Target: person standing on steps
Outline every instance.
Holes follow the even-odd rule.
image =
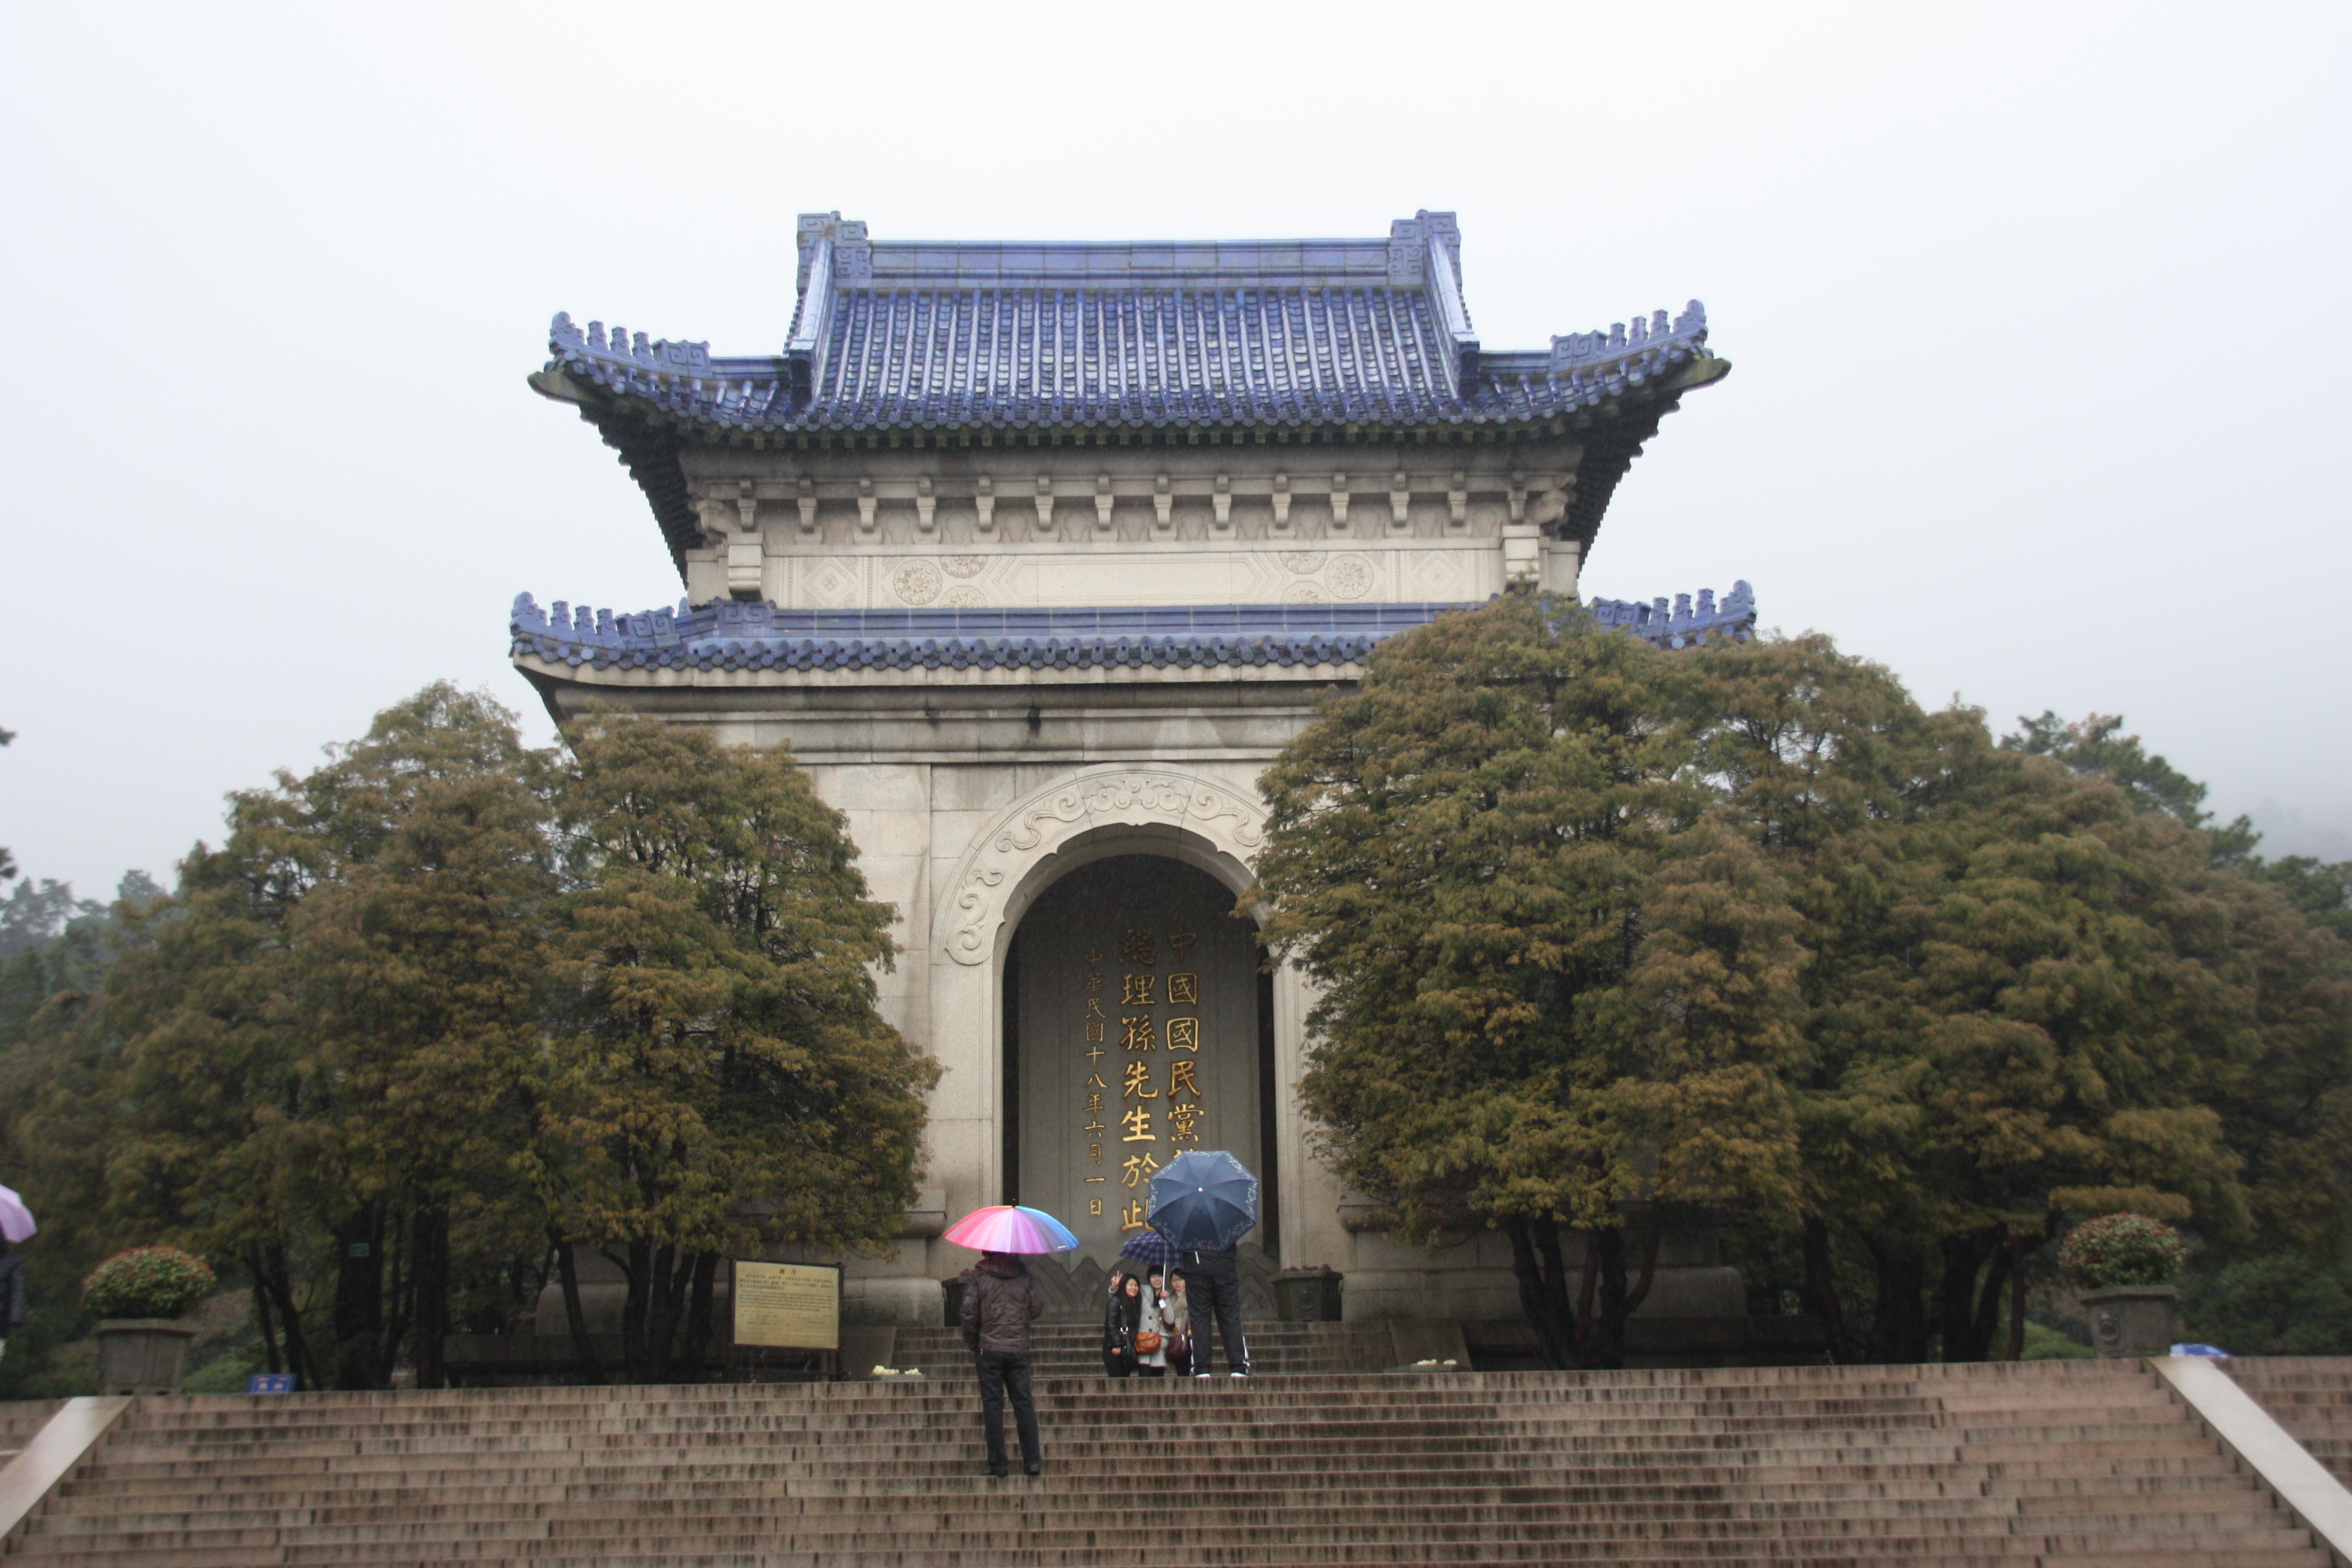
[[[1189,1301],[1184,1278],[1178,1272],[1170,1277],[1168,1289],[1162,1299],[1163,1333],[1167,1336],[1164,1347],[1170,1374],[1178,1377],[1190,1376],[1192,1369]]]
[[[4,1355],[7,1336],[25,1321],[27,1315],[26,1289],[23,1260],[5,1239],[0,1239],[0,1355]]]
[[[1190,1342],[1194,1378],[1213,1376],[1213,1321],[1217,1336],[1223,1339],[1228,1370],[1234,1378],[1248,1378],[1252,1367],[1243,1324],[1238,1263],[1234,1247],[1213,1250],[1188,1250],[1180,1254],[1178,1268],[1190,1299]]]
[[[963,1292],[960,1319],[965,1342],[974,1352],[979,1381],[989,1478],[1003,1478],[1009,1473],[1003,1430],[1004,1403],[1010,1393],[1026,1474],[1035,1476],[1042,1472],[1042,1447],[1034,1398],[1029,1330],[1045,1308],[1042,1291],[1019,1258],[991,1251],[962,1276]]]
[[[1139,1284],[1136,1277],[1120,1269],[1112,1271],[1105,1311],[1102,1351],[1107,1375],[1118,1380],[1133,1375],[1137,1366],[1137,1338],[1141,1329],[1142,1305]]]
[[[1167,1299],[1162,1289],[1162,1270],[1156,1265],[1147,1270],[1140,1289],[1139,1326],[1136,1342],[1137,1375],[1148,1378],[1165,1377],[1169,1367],[1169,1342],[1172,1336]]]

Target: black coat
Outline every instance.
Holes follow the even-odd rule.
[[[990,1253],[962,1276],[964,1289],[960,1317],[964,1342],[974,1351],[992,1353],[1026,1355],[1030,1351],[1029,1327],[1045,1307],[1042,1291],[1018,1258]]]
[[[0,1335],[4,1335],[23,1323],[27,1314],[26,1278],[21,1257],[12,1251],[0,1257]]]
[[[1137,1328],[1129,1320],[1126,1309],[1128,1304],[1123,1294],[1110,1296],[1107,1300],[1103,1342],[1103,1358],[1107,1371],[1116,1371],[1119,1365],[1131,1369],[1138,1364],[1135,1345]]]

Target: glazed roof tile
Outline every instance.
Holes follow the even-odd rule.
[[[843,670],[991,668],[1196,668],[1244,665],[1297,667],[1362,665],[1378,641],[1466,605],[1449,603],[1003,609],[809,610],[729,600],[626,615],[557,601],[546,611],[522,593],[510,610],[511,654],[578,668],[619,668]],[[1745,641],[1756,620],[1752,591],[1743,580],[1717,605],[1712,590],[1648,603],[1596,600],[1587,608],[1601,622],[1675,648],[1723,637]]]
[[[1461,298],[1458,235],[1450,214],[1424,212],[1394,224],[1387,239],[1144,244],[877,244],[836,214],[803,216],[799,304],[784,353],[757,358],[712,357],[706,342],[660,341],[558,314],[551,329],[549,369],[614,401],[711,430],[813,433],[1055,427],[1416,426],[1522,423],[1598,406],[1709,357],[1706,315],[1698,301],[1598,331],[1555,337],[1546,351],[1483,353]]]

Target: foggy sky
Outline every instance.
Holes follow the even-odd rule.
[[[1466,299],[1484,343],[1508,350],[1701,298],[1730,378],[1686,399],[1618,490],[1583,576],[1584,593],[1637,599],[1751,580],[1767,626],[1821,629],[1895,669],[1924,701],[1980,704],[2005,729],[2018,713],[2109,711],[2272,834],[2267,849],[2352,857],[2352,761],[2338,603],[2352,572],[2347,521],[2347,8],[2341,6],[1027,5],[28,6],[0,11],[0,268],[8,368],[0,381],[0,592],[9,648],[0,691],[0,837],[26,870],[102,897],[131,866],[164,877],[197,837],[220,837],[221,797],[363,731],[373,711],[440,676],[487,688],[550,732],[506,652],[506,608],[516,591],[631,610],[676,601],[681,589],[640,494],[587,426],[525,388],[557,309],[736,354],[776,352],[793,310],[795,213],[838,208],[882,239],[1372,237],[1421,206],[1459,213]]]

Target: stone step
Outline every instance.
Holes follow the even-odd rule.
[[[1925,1564],[1931,1568],[2317,1568],[2324,1557],[2139,1366],[1775,1368],[1609,1373],[1368,1374],[1116,1383],[1094,1374],[1039,1379],[1049,1468],[1043,1478],[983,1479],[971,1383],[682,1385],[142,1400],[18,1542],[22,1556],[81,1564],[544,1563],[918,1568],[979,1562],[1024,1568],[1299,1568],[1407,1562],[1482,1568],[1574,1560],[1647,1564]],[[1178,1496],[1162,1474],[1172,1453],[1192,1472]]]

